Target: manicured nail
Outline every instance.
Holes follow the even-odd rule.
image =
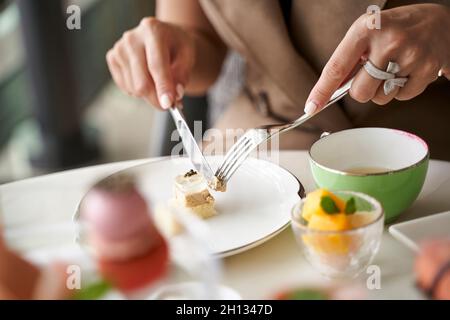
[[[317,109],[318,108],[317,104],[312,101],[309,101],[305,106],[304,111],[306,114],[310,114],[310,115],[314,113]]]
[[[177,100],[181,100],[183,98],[184,94],[184,86],[180,84],[179,83],[176,87],[177,96]]]
[[[167,109],[171,108],[172,104],[172,100],[168,94],[163,94],[160,98],[160,102],[161,106],[163,109]]]

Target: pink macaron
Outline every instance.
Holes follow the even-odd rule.
[[[157,233],[151,228],[147,228],[147,229],[123,239],[115,240],[104,238],[101,234],[94,232],[88,233],[88,241],[94,252],[97,257],[105,260],[116,261],[123,261],[144,255],[150,250],[159,244],[160,241]]]
[[[145,201],[136,189],[132,188],[122,192],[112,192],[100,189],[93,189],[86,197],[83,202],[82,209],[82,218],[92,232],[100,234],[102,238],[114,240],[125,239],[138,233],[143,232],[153,225],[149,210]]]

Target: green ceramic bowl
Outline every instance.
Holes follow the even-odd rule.
[[[414,202],[422,188],[428,168],[429,152],[427,144],[419,137],[410,133],[398,130],[383,128],[360,128],[341,131],[327,135],[314,143],[310,150],[310,164],[313,176],[318,187],[333,190],[347,190],[365,193],[374,197],[381,203],[385,211],[386,223],[390,223]]]

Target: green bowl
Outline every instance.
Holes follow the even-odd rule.
[[[415,201],[421,190],[427,173],[429,158],[429,150],[427,144],[419,137],[410,133],[394,129],[380,128],[360,128],[341,131],[327,135],[314,143],[309,152],[311,169],[315,181],[318,187],[333,190],[345,190],[365,193],[377,199],[383,206],[385,213],[385,220],[387,224],[394,220]]]

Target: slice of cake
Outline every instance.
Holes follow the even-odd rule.
[[[155,208],[155,221],[159,229],[168,237],[182,233],[184,228],[173,211],[179,208],[181,212],[187,212],[196,216],[202,219],[206,219],[217,214],[217,213],[214,207],[215,200],[208,190],[206,181],[202,175],[192,170],[175,178],[174,191],[174,196],[167,205],[160,205]]]
[[[174,195],[175,193],[175,202],[180,206],[186,209],[201,218],[204,219],[208,218],[217,214],[217,213],[214,207],[215,199],[209,192],[207,183],[202,175],[193,170],[191,170],[185,174],[177,176],[175,180]]]

